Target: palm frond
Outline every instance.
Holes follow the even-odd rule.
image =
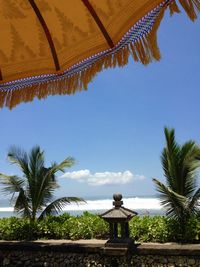
[[[156,184],[157,190],[160,193],[161,203],[167,211],[166,214],[169,216],[176,218],[180,218],[183,212],[187,211],[187,198],[173,191],[168,187],[167,187],[162,183],[156,179],[154,177],[153,182]]]
[[[190,201],[188,206],[188,210],[191,212],[189,213],[198,214],[200,213],[200,188],[198,188],[193,196]]]
[[[53,197],[53,193],[56,187],[56,182],[51,180],[51,176],[50,178],[48,175],[44,175],[40,185],[38,185],[37,195],[35,195],[35,197],[32,201],[34,207],[40,209],[44,206],[48,205],[46,204],[52,201]]]
[[[194,141],[189,141],[182,145],[180,152],[180,171],[179,188],[181,188],[181,189],[180,193],[185,196],[190,197],[195,190],[196,184],[196,176],[197,170],[200,166],[200,161],[197,160],[198,155],[200,155],[200,150],[198,146],[196,145]]]
[[[31,218],[31,208],[29,207],[29,203],[27,202],[29,202],[25,192],[23,189],[21,189],[15,203],[14,210],[18,213],[23,215],[23,217]]]
[[[27,153],[21,149],[16,147],[17,146],[11,146],[8,153],[8,160],[13,164],[15,164],[20,167],[20,168],[25,175],[26,176],[30,175],[29,174],[28,157]]]
[[[42,151],[41,150],[39,146],[36,146],[32,148],[29,154],[29,166],[30,172],[28,178],[27,176],[28,187],[27,185],[27,190],[33,210],[35,211],[40,204],[40,200],[39,195],[40,195],[41,187],[43,186],[44,174],[45,176],[44,169],[45,169],[44,164],[44,152]]]
[[[167,183],[170,188],[172,188],[172,190],[177,191],[178,186],[177,182],[177,178],[179,175],[179,159],[180,147],[176,141],[175,140],[175,133],[174,129],[171,129],[165,128],[164,131],[165,132],[166,146],[163,150],[161,157],[161,160],[163,168]]]
[[[10,176],[5,174],[0,173],[0,181],[3,186],[4,184],[4,188],[2,190],[4,193],[9,194],[13,194],[19,192],[23,187],[25,183],[23,179],[17,176],[13,175]]]
[[[67,168],[68,168],[74,165],[75,161],[76,160],[72,157],[69,157],[67,158],[60,163],[58,164],[54,162],[53,164],[52,162],[52,165],[50,169],[51,173],[54,174],[59,171],[64,172],[66,167]]]
[[[12,176],[0,174],[0,183],[2,183],[4,187],[4,191],[8,192],[13,194],[13,199],[15,199],[15,211],[22,214],[23,216],[28,217],[32,220],[35,220],[38,212],[42,210],[44,206],[51,202],[53,198],[53,194],[56,188],[58,188],[58,184],[56,180],[56,173],[59,171],[64,172],[65,168],[70,167],[74,164],[75,160],[71,157],[66,158],[65,160],[58,164],[54,163],[49,167],[44,166],[44,151],[41,150],[39,146],[33,147],[29,154],[17,147],[14,146],[10,148],[8,154],[8,158],[11,163],[19,166],[23,173],[23,178],[16,176]],[[54,202],[46,208],[43,214],[48,214],[53,210],[58,211],[62,208],[64,204],[83,201],[83,199],[79,198],[71,197],[66,198],[62,198]]]
[[[36,146],[32,148],[29,154],[29,161],[30,175],[33,181],[34,180],[36,179],[38,175],[40,175],[42,170],[44,167],[44,152],[42,151],[41,150],[39,146]]]
[[[200,166],[200,148],[194,141],[190,140],[182,145],[182,146],[177,143],[175,139],[175,130],[166,128],[164,129],[166,141],[166,145],[162,152],[161,159],[162,165],[166,179],[166,185],[165,185],[156,179],[152,179],[156,185],[156,190],[160,193],[161,203],[167,210],[167,215],[171,216],[178,220],[181,227],[185,227],[183,226],[192,215],[200,216],[200,188],[195,192],[196,187],[197,183],[197,171]]]
[[[48,215],[52,214],[53,213],[57,213],[61,212],[64,207],[68,204],[75,203],[77,204],[82,203],[86,203],[84,199],[76,197],[63,197],[58,199],[57,199],[48,205],[41,214],[38,219],[41,219]]]

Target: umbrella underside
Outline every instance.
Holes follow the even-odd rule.
[[[175,0],[76,0],[71,1],[61,0],[57,1],[51,0],[15,0],[0,0],[0,23],[1,31],[0,54],[0,107],[7,106],[11,108],[22,102],[32,101],[34,97],[41,99],[49,95],[60,94],[72,94],[87,88],[88,84],[98,71],[111,67],[127,65],[129,56],[133,56],[134,60],[146,65],[152,61],[161,59],[157,41],[157,31],[166,9],[170,10],[171,15],[175,12],[180,13],[179,8]],[[200,0],[178,0],[191,20],[196,20],[196,14],[200,11]]]

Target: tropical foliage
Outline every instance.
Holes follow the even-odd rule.
[[[166,145],[162,152],[161,159],[163,169],[166,180],[166,185],[156,179],[153,180],[160,195],[162,206],[163,204],[167,211],[167,215],[177,220],[183,231],[185,231],[184,226],[192,216],[200,216],[200,188],[197,188],[197,181],[198,169],[200,166],[200,148],[195,142],[190,140],[182,145],[179,145],[175,139],[175,130],[166,128],[164,130],[166,141]]]
[[[0,219],[0,240],[24,240],[47,239],[71,239],[71,240],[96,238],[101,239],[108,239],[109,235],[109,225],[101,218],[97,215],[86,212],[84,214],[78,217],[71,216],[68,214],[63,214],[59,216],[48,216],[42,220],[33,222],[25,218],[19,218],[13,217]],[[135,216],[130,222],[130,236],[137,242],[177,242],[181,240],[179,225],[176,220],[163,216]],[[186,225],[185,230],[185,241],[192,243],[200,243],[200,221],[192,216]]]
[[[8,153],[8,160],[13,164],[17,165],[21,169],[23,176],[12,175],[0,174],[1,182],[4,186],[3,190],[5,193],[12,194],[12,198],[11,200],[14,204],[14,210],[30,220],[35,221],[38,217],[39,219],[43,218],[48,215],[60,212],[65,205],[73,202],[77,203],[84,200],[80,198],[74,197],[64,197],[54,200],[54,192],[58,185],[56,177],[56,173],[59,171],[64,172],[65,168],[70,167],[74,164],[74,159],[71,157],[66,158],[65,160],[58,164],[56,162],[52,163],[50,167],[45,167],[44,151],[41,151],[40,146],[36,146],[32,148],[29,154],[19,148],[15,147],[11,147]]]

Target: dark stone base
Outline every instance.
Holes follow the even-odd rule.
[[[123,239],[119,238],[117,239],[111,239],[109,240],[105,243],[105,247],[114,247],[119,248],[117,247],[124,248],[128,248],[135,247],[135,244],[133,239],[129,238]]]

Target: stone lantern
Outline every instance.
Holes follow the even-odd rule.
[[[105,213],[101,214],[102,218],[109,223],[110,233],[110,238],[105,245],[107,247],[127,247],[127,248],[133,245],[134,243],[133,239],[130,238],[129,233],[129,222],[133,217],[137,215],[137,213],[122,206],[123,205],[122,196],[121,194],[114,194],[113,197],[114,201],[113,202],[114,208],[105,212]]]

